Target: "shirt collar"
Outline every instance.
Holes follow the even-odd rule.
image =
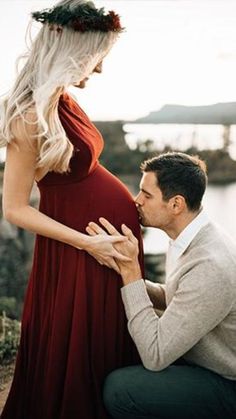
[[[207,215],[204,210],[201,210],[201,211],[185,228],[179,235],[175,240],[170,239],[170,243],[174,259],[176,260],[183,254],[194,238],[201,229],[203,227],[209,222],[209,219]]]

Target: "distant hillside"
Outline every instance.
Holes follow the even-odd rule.
[[[231,102],[227,103],[220,103],[212,105],[206,106],[193,106],[171,105],[166,105],[162,107],[159,111],[154,111],[145,117],[140,118],[131,122],[136,123],[167,123],[172,124],[170,123],[183,124],[181,123],[190,124],[212,124],[229,125],[236,124],[236,102]]]

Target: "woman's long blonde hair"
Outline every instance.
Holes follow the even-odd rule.
[[[12,89],[8,95],[1,103],[0,118],[0,146],[5,146],[19,136],[16,121],[23,120],[24,126],[32,124],[37,127],[37,134],[32,137],[37,144],[38,152],[37,168],[46,168],[61,173],[68,170],[70,159],[73,153],[73,147],[66,134],[60,121],[58,113],[58,101],[65,88],[72,84],[77,84],[91,73],[96,66],[108,52],[117,38],[118,33],[113,31],[105,32],[98,31],[94,32],[89,31],[83,33],[64,27],[61,33],[51,29],[48,24],[44,24],[32,44],[30,49],[25,57],[26,61],[18,76]],[[57,5],[69,5],[72,9],[81,4],[88,3],[93,6],[92,2],[84,0],[62,0]]]

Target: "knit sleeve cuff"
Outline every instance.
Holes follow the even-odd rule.
[[[125,309],[128,320],[134,317],[135,316],[144,309],[148,307],[153,307],[153,305],[149,297],[147,292],[145,283],[143,279],[141,279],[124,286],[121,290],[121,294]]]

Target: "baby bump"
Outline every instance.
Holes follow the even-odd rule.
[[[106,218],[116,226],[120,230],[121,223],[125,223],[132,229],[139,230],[138,213],[133,198],[125,185],[116,177],[104,168],[102,166],[98,166],[94,173],[85,180],[87,191],[87,198],[85,199],[87,207],[87,213],[83,214],[86,221],[97,221],[102,216]],[[78,207],[79,209],[79,202]]]
[[[89,221],[93,221],[98,222],[99,217],[105,217],[119,229],[122,223],[126,224],[138,235],[140,230],[137,210],[133,198],[125,185],[116,177],[99,164],[96,169],[87,177],[80,181],[54,188],[49,188],[45,190],[41,191],[42,196],[40,209],[48,215],[57,220],[79,231],[84,232]]]

